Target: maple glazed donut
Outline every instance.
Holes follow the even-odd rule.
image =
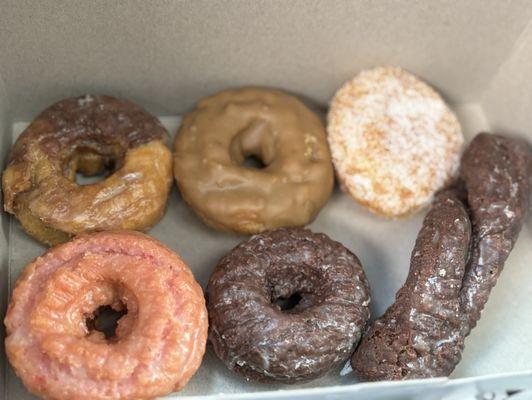
[[[119,229],[148,230],[163,216],[172,180],[171,152],[166,145],[168,133],[156,118],[131,102],[108,96],[86,96],[62,100],[42,112],[21,135],[13,146],[7,167],[3,175],[4,207],[6,211],[16,215],[25,230],[38,240],[50,245],[66,241],[72,236],[84,232]],[[76,171],[88,176],[101,174],[106,171],[112,172],[105,180],[87,185],[77,185],[76,180]]]
[[[205,350],[207,335],[207,314],[202,291],[188,267],[179,256],[155,240],[141,233],[130,231],[82,234],[71,241],[52,248],[27,266],[18,280],[5,319],[7,331],[6,352],[12,366],[25,385],[32,393],[47,399],[65,400],[98,399],[145,399],[164,395],[183,387],[199,367]],[[97,309],[103,305],[128,312],[119,320],[113,337],[106,339],[103,333],[88,327]]]
[[[434,193],[451,181],[458,169],[463,136],[458,120],[436,91],[414,76],[399,68],[384,68],[380,67],[362,72],[338,90],[330,104],[327,131],[334,165],[343,189],[358,202],[377,214],[388,217],[398,217],[410,215],[431,202]]]
[[[256,88],[245,88],[224,91],[200,101],[195,111],[184,117],[175,141],[174,174],[184,200],[192,207],[205,223],[217,229],[249,234],[284,226],[301,226],[310,222],[327,201],[333,188],[334,176],[324,128],[318,117],[296,98],[279,91]],[[245,159],[250,156],[258,158],[265,165],[261,170],[244,166]]]
[[[266,382],[293,383],[307,381],[323,375],[334,366],[348,358],[359,340],[369,316],[369,287],[359,259],[341,244],[332,240],[324,234],[318,234],[302,228],[280,228],[254,236],[235,248],[219,262],[210,278],[207,289],[207,301],[210,329],[209,338],[218,357],[232,370],[251,380]]]

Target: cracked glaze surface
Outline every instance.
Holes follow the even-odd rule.
[[[79,236],[70,242],[54,247],[26,267],[16,284],[5,320],[7,330],[6,353],[17,374],[31,392],[47,399],[145,399],[163,395],[183,387],[199,367],[204,353],[207,336],[207,315],[202,291],[187,265],[174,253],[158,242],[138,232],[105,232]],[[113,341],[107,341],[101,332],[89,330],[86,321],[99,306],[109,305],[118,311],[121,304],[127,308],[127,314],[120,319]]]
[[[369,317],[369,287],[363,270],[357,257],[338,242],[333,241],[324,234],[317,234],[302,228],[283,228],[254,236],[234,249],[220,261],[210,279],[207,290],[207,300],[210,322],[210,339],[218,356],[231,369],[249,379],[266,382],[274,381],[288,383],[305,381],[324,375],[332,366],[346,360],[354,348]],[[287,298],[296,293],[302,298],[295,307],[287,310],[281,310],[275,303],[278,298]]]
[[[395,380],[447,375],[459,360],[463,341],[460,335],[460,306],[458,298],[467,260],[471,231],[470,223],[464,204],[451,192],[443,192],[437,196],[429,212],[425,218],[412,254],[410,270],[405,284],[397,293],[395,303],[378,319],[374,322],[364,336],[352,359],[353,370],[361,380]]]
[[[463,318],[462,334],[466,335],[474,328],[487,301],[491,290],[495,284],[516,241],[529,208],[532,195],[532,151],[529,144],[520,140],[514,140],[498,135],[491,135],[483,133],[476,136],[464,154],[462,162],[461,178],[466,189],[473,228],[473,238],[472,249],[460,296]]]
[[[460,360],[464,340],[476,324],[508,256],[516,241],[529,206],[532,188],[532,154],[528,143],[496,135],[483,133],[476,136],[462,157],[460,180],[455,191],[445,192],[439,195],[425,219],[413,252],[407,281],[397,294],[395,303],[367,331],[352,358],[352,365],[356,375],[363,380],[395,380],[449,375]]]
[[[8,165],[3,175],[4,206],[5,210],[16,215],[27,232],[37,239],[50,245],[65,241],[75,234],[99,230],[124,229],[147,230],[162,217],[172,181],[171,166],[171,154],[166,145],[168,134],[157,119],[133,103],[108,96],[87,96],[65,99],[53,105],[41,113],[18,138],[11,151]],[[76,180],[76,171],[88,176],[101,174],[105,171],[112,172],[105,180],[88,185],[77,185]]]

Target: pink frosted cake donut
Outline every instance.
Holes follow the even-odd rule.
[[[183,387],[199,367],[205,350],[207,334],[207,314],[202,291],[188,267],[179,256],[155,240],[136,232],[123,231],[88,234],[52,248],[27,266],[16,284],[5,321],[7,329],[6,350],[9,359],[17,374],[31,392],[46,399],[62,400],[91,399],[145,399],[164,395]],[[96,311],[100,306],[108,306],[126,313],[118,322],[114,337],[106,338],[103,333],[89,327]]]
[[[343,188],[358,202],[378,214],[389,217],[398,217],[411,214],[428,204],[432,199],[435,192],[445,186],[453,177],[457,171],[463,139],[461,128],[456,116],[434,90],[411,74],[399,68],[381,67],[362,72],[342,87],[333,98],[328,115],[328,139],[336,171]]]

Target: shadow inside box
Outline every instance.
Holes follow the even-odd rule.
[[[216,355],[210,342],[208,342],[206,352],[201,367],[188,384],[178,395],[198,395],[209,393],[210,389],[210,385],[217,388],[222,388],[217,392],[226,394],[235,393],[301,389],[353,384],[359,382],[352,373],[345,374],[343,372],[345,365],[349,360],[334,367],[325,375],[319,378],[303,383],[290,384],[278,383],[262,383],[248,380],[229,369]]]
[[[395,249],[386,249],[385,243],[381,243],[383,231],[388,235],[394,231],[395,222],[378,218],[357,206],[354,202],[339,191],[335,191],[330,201],[322,211],[316,221],[309,226],[314,232],[322,232],[342,243],[360,258],[370,284],[374,298],[370,306],[373,317],[377,317],[393,300],[396,289],[403,283],[404,273],[397,268],[394,258],[389,256]],[[215,354],[209,343],[202,366],[182,393],[188,395],[208,393],[208,386],[220,388],[222,393],[233,393],[242,392],[244,386],[246,392],[283,390],[353,384],[358,382],[345,366],[348,360],[337,366],[322,377],[306,383],[291,385],[279,383],[260,383],[248,381],[228,368]],[[179,200],[178,208],[181,210],[173,217],[181,216],[183,223],[189,225],[189,234],[209,239],[208,244],[198,256],[189,248],[182,250],[186,257],[194,258],[198,264],[192,266],[205,287],[206,282],[220,258],[232,250],[232,245],[247,240],[248,236],[238,236],[216,231],[206,226],[202,222],[177,194],[173,193],[173,201]],[[362,227],[370,220],[377,223],[379,229],[369,231]],[[404,230],[418,223],[416,219],[405,225]],[[355,215],[357,224],[347,217]],[[409,264],[403,263],[407,270]]]
[[[165,215],[157,225],[148,233],[161,241],[179,254],[192,270],[196,279],[204,287],[219,260],[237,244],[247,238],[245,237],[215,230],[206,225],[180,195],[178,188],[174,185],[169,198]]]
[[[529,207],[528,217],[527,218],[524,225],[524,229],[528,229],[529,232],[532,233],[532,203]]]
[[[375,319],[382,314],[395,299],[395,293],[404,284],[409,269],[411,252],[424,215],[426,210],[404,220],[390,220],[373,214],[363,207],[359,205],[346,194],[336,188],[329,202],[310,227],[316,232],[322,232],[341,243],[356,255],[360,260],[370,286],[371,300],[370,305],[371,319]]]

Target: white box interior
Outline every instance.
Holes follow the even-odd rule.
[[[152,1],[108,2],[10,1],[0,0],[0,156],[4,166],[11,142],[38,112],[58,99],[87,92],[106,93],[132,100],[158,115],[174,136],[181,115],[191,109],[199,98],[225,88],[250,84],[278,87],[299,95],[321,113],[326,112],[327,102],[341,83],[362,69],[376,65],[400,65],[422,77],[441,91],[457,112],[467,138],[484,129],[532,138],[532,2],[523,0],[509,1],[428,2],[299,0],[263,2],[229,1]],[[532,389],[532,351],[527,343],[531,339],[532,275],[532,220],[530,216],[477,327],[468,339],[462,361],[450,378],[412,382],[357,384],[351,375],[341,377],[338,370],[309,384],[294,386],[251,384],[227,370],[209,349],[200,370],[180,395],[224,397],[269,398],[316,398],[347,399],[357,392],[357,398],[437,398],[454,393],[466,398],[486,391],[503,392],[516,389]],[[406,277],[411,250],[425,212],[406,220],[388,221],[372,215],[337,190],[311,227],[342,242],[360,257],[372,288],[372,316],[376,317],[386,309]],[[203,225],[182,201],[175,186],[164,218],[150,233],[182,255],[203,285],[219,258],[244,238],[214,231]],[[0,314],[3,318],[8,293],[7,284],[13,285],[22,267],[46,249],[25,234],[16,220],[3,213],[0,237]],[[0,392],[7,399],[31,399],[8,365],[2,352],[0,366]]]

